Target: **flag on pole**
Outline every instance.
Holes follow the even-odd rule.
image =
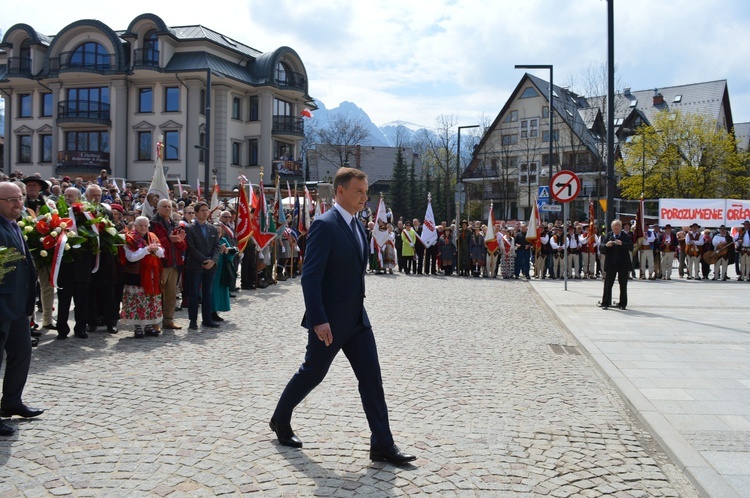
[[[178,185],[178,192],[180,197],[184,196],[183,195],[183,188],[181,184],[180,178],[179,175],[177,179]]]
[[[636,218],[633,229],[634,239],[638,245],[640,239],[645,237],[646,233],[644,217],[644,199],[642,194],[638,206],[637,211]]]
[[[596,237],[595,212],[595,205],[592,199],[589,196],[589,225],[588,229],[587,242],[589,253],[593,253],[595,245]]]
[[[237,208],[237,216],[236,235],[237,245],[239,252],[243,252],[247,246],[249,240],[253,233],[252,228],[250,206],[245,190],[245,184],[240,177],[240,187],[239,198]],[[249,186],[252,192],[252,185]]]
[[[428,192],[428,203],[422,226],[422,233],[420,239],[425,247],[428,248],[437,243],[438,239],[435,223],[434,213],[431,204],[431,194]]]
[[[312,197],[306,185],[305,187],[305,203],[306,205],[304,210],[303,219],[306,231],[309,230],[311,223],[311,218],[310,213],[313,208],[313,204]]]
[[[169,199],[169,190],[164,173],[164,169],[161,156],[163,148],[163,143],[160,141],[156,143],[157,155],[151,184],[147,193],[146,201],[141,208],[143,216],[150,218],[155,214],[152,205],[148,202],[148,198],[153,194],[157,195],[159,200],[164,199]]]
[[[489,253],[495,253],[499,248],[499,243],[498,245],[496,234],[494,230],[495,221],[494,217],[493,204],[491,203],[489,212],[487,229],[484,240],[486,248]]]
[[[200,179],[199,177],[197,180],[196,186],[197,184],[197,196],[199,200],[202,198],[202,193]]]
[[[253,207],[255,210],[255,214],[252,219],[253,220],[252,235],[260,249],[265,249],[268,245],[276,236],[276,230],[275,225],[272,220],[269,213],[264,191],[264,185],[261,177],[259,188],[259,195],[253,198]]]
[[[315,206],[315,211],[314,218],[316,219],[321,215],[323,214],[322,206],[324,205],[323,201],[324,200],[319,197],[317,202]]]
[[[296,227],[298,233],[302,234],[305,227],[303,219],[301,215],[302,211],[302,207],[300,205],[299,197],[295,196],[294,200],[293,219],[294,226]],[[295,193],[296,191],[296,185],[295,187]]]
[[[528,225],[526,240],[534,242],[534,246],[538,249],[541,245],[541,239],[540,235],[541,229],[541,222],[539,213],[538,208],[538,202],[535,196],[535,200],[532,206],[532,211]]]
[[[374,229],[372,235],[372,240],[375,252],[382,268],[384,263],[383,258],[383,249],[388,241],[389,237],[387,215],[387,211],[384,199],[381,194],[376,215]]]
[[[216,178],[214,178],[214,185],[212,191],[210,209],[210,219],[213,224],[218,221],[220,217],[221,210],[219,204],[219,195],[220,189],[218,183],[216,182]]]
[[[285,218],[281,204],[280,191],[280,180],[277,174],[275,185],[275,193],[272,214],[273,221],[279,226]]]
[[[309,119],[313,117],[312,113],[309,109],[305,108],[300,112],[300,116],[304,118],[308,118]]]
[[[122,191],[125,192],[127,187],[126,188],[126,183],[124,177],[122,180]]]

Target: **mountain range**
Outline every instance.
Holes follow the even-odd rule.
[[[315,100],[318,109],[313,112],[314,128],[323,129],[334,116],[343,114],[354,120],[362,122],[366,127],[369,133],[368,138],[360,145],[373,146],[394,147],[399,140],[403,143],[410,144],[421,134],[433,134],[431,130],[412,123],[401,121],[392,121],[379,126],[375,125],[365,111],[354,103],[346,101],[340,103],[338,107],[328,109],[323,102]]]

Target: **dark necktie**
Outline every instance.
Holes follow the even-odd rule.
[[[21,254],[25,254],[25,246],[22,234],[18,225],[16,221],[11,221],[11,227],[15,235],[17,244]]]
[[[362,248],[362,244],[361,240],[357,226],[357,221],[355,217],[352,217],[350,224],[350,226],[353,232],[355,239],[357,240],[358,246],[361,250]]]

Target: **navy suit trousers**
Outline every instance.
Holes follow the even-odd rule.
[[[215,269],[201,272],[186,272],[189,288],[189,301],[188,312],[190,321],[197,321],[199,301],[201,302],[202,321],[211,321],[212,305],[212,291]]]
[[[18,408],[22,403],[22,394],[27,380],[31,359],[32,348],[28,316],[15,320],[6,320],[0,321],[0,346],[4,348],[7,357],[3,383],[3,392],[0,407],[5,408]],[[0,351],[0,370],[2,367],[2,355]]]
[[[344,352],[356,376],[361,400],[371,432],[371,447],[376,449],[387,448],[394,444],[389,424],[387,407],[385,401],[378,355],[372,328],[363,326],[347,336],[340,331],[332,330],[334,341],[329,347],[312,331],[308,331],[308,342],[304,362],[289,382],[282,394],[273,416],[274,420],[280,423],[290,423],[293,410],[325,377],[334,359],[340,350]]]

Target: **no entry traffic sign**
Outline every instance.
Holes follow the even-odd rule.
[[[581,188],[581,182],[579,177],[574,172],[566,170],[562,170],[554,175],[550,181],[550,193],[552,198],[562,203],[567,203],[572,201],[579,195]]]

